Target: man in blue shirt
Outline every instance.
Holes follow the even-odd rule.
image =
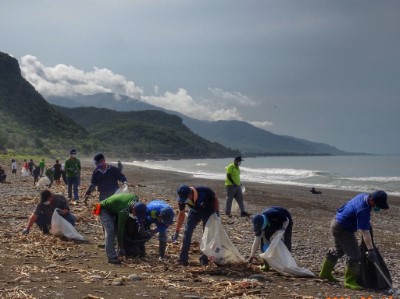
[[[94,163],[96,167],[92,174],[91,183],[88,189],[85,194],[84,199],[86,205],[89,196],[95,189],[97,187],[99,194],[99,202],[115,194],[119,187],[117,182],[120,181],[124,184],[128,184],[127,180],[124,174],[116,167],[106,163],[105,156],[101,153],[97,153],[94,158]]]
[[[366,193],[359,194],[338,209],[335,217],[331,223],[331,229],[334,239],[335,247],[329,250],[323,263],[319,277],[326,279],[332,282],[339,282],[332,274],[334,268],[338,259],[344,255],[348,256],[344,285],[346,288],[358,290],[364,289],[357,283],[357,279],[359,268],[359,264],[361,256],[358,243],[355,234],[360,229],[363,238],[368,249],[367,257],[373,263],[377,261],[377,254],[374,248],[370,232],[371,227],[370,220],[371,209],[378,213],[382,209],[388,209],[387,198],[387,194],[383,191],[379,190],[370,194]]]
[[[165,201],[161,200],[153,200],[146,204],[147,208],[146,213],[141,215],[137,213],[136,214],[139,224],[139,231],[142,231],[144,226],[148,229],[150,229],[151,224],[155,224],[156,228],[151,230],[152,235],[158,233],[159,247],[159,260],[164,260],[167,243],[167,230],[169,226],[173,224],[174,216],[174,212],[171,206],[168,205]]]

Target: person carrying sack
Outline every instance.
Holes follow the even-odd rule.
[[[355,290],[361,290],[364,288],[358,283],[357,278],[359,274],[359,266],[361,255],[358,243],[354,232],[360,230],[368,251],[367,258],[373,263],[377,262],[378,257],[372,241],[370,232],[371,226],[370,221],[371,215],[371,210],[378,212],[382,209],[389,209],[387,202],[387,194],[383,191],[379,190],[372,193],[362,193],[357,195],[353,198],[345,203],[342,207],[338,209],[335,217],[331,223],[331,230],[334,240],[335,246],[328,251],[324,260],[319,277],[327,280],[331,282],[340,282],[332,274],[338,259],[345,255],[348,257],[345,273],[344,287]]]

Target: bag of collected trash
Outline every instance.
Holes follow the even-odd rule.
[[[65,219],[58,213],[57,209],[56,208],[52,216],[51,223],[51,233],[54,235],[64,236],[70,239],[78,240],[83,241],[84,237],[78,232],[77,231],[74,226]]]
[[[285,230],[278,230],[273,236],[270,244],[268,248],[264,253],[260,254],[260,257],[267,261],[270,266],[280,273],[284,273],[289,274],[293,276],[300,277],[315,277],[315,274],[309,270],[305,268],[298,267],[298,266],[290,252],[287,248],[282,240]]]
[[[40,178],[38,182],[36,184],[37,187],[44,187],[50,185],[51,182],[49,178],[45,176],[45,177]]]
[[[26,177],[29,176],[29,172],[27,171],[28,170],[23,167],[21,170],[21,173],[22,177]]]
[[[118,189],[117,190],[114,194],[118,194],[129,193],[128,187],[126,184],[124,185]]]
[[[214,212],[210,217],[205,226],[203,235],[200,246],[200,250],[213,262],[217,264],[225,264],[231,262],[244,262],[245,260],[231,241],[223,228],[221,223],[221,219]]]
[[[376,263],[377,265],[383,273],[385,277],[382,276],[382,275],[373,263],[368,260],[367,253],[368,250],[363,238],[362,239],[360,247],[361,255],[360,267],[358,279],[359,284],[369,289],[381,290],[385,290],[391,288],[392,278],[391,280],[391,275],[384,260],[379,251],[376,247],[374,243],[372,233],[372,229],[371,231],[372,242],[376,252],[378,258]]]

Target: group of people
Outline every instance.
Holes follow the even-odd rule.
[[[174,222],[174,209],[163,199],[155,199],[147,203],[141,202],[136,194],[124,193],[115,194],[119,188],[119,184],[128,185],[126,177],[119,168],[107,163],[104,155],[100,153],[94,157],[95,169],[92,174],[90,185],[84,195],[85,203],[94,190],[98,190],[98,201],[93,212],[100,217],[104,232],[106,255],[109,263],[121,264],[120,256],[128,255],[142,257],[146,254],[145,243],[157,234],[159,243],[159,259],[164,261],[168,241],[167,230]],[[368,250],[367,257],[373,264],[378,259],[371,235],[371,211],[378,212],[382,209],[388,209],[387,194],[383,191],[379,190],[372,193],[362,193],[347,201],[337,212],[331,223],[331,230],[335,244],[326,254],[319,277],[332,282],[338,281],[332,274],[338,259],[346,255],[347,259],[344,281],[344,287],[352,289],[363,289],[357,281],[360,259],[360,251],[355,234],[356,231],[360,230]],[[218,198],[213,190],[205,186],[194,187],[183,184],[177,188],[177,198],[178,212],[176,224],[171,236],[171,242],[177,242],[186,217],[186,206],[189,210],[187,216],[178,263],[184,266],[189,266],[189,254],[193,233],[198,224],[202,222],[203,230],[211,215],[215,213],[220,217],[220,208]],[[252,263],[259,249],[263,252],[267,250],[274,233],[279,230],[285,230],[283,241],[288,250],[292,251],[292,238],[293,220],[289,211],[285,207],[273,206],[252,217],[252,223],[254,239],[247,262]],[[23,232],[27,234],[35,221],[43,233],[48,233],[52,213],[55,209],[74,226],[75,220],[64,197],[45,190],[41,194],[40,201]],[[243,194],[240,182],[240,163],[244,160],[237,156],[232,163],[226,167],[226,180],[225,184],[227,193],[225,211],[226,216],[230,218],[233,199],[237,201],[243,217],[250,217],[243,204]],[[74,175],[79,177],[80,165],[75,156],[76,152],[71,151],[70,161],[66,165],[68,176]],[[200,265],[208,265],[209,259],[203,253],[199,259]],[[265,271],[269,270],[269,265],[265,260],[260,268]],[[117,248],[114,247],[115,239],[117,239]]]

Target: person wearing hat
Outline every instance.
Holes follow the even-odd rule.
[[[76,158],[77,152],[74,148],[70,152],[70,157],[66,160],[64,164],[64,168],[66,172],[66,176],[68,188],[68,196],[69,200],[72,200],[72,189],[73,191],[73,196],[74,200],[71,204],[77,204],[79,200],[78,187],[80,183],[80,179],[81,165],[80,160]]]
[[[168,205],[165,201],[161,200],[153,200],[146,204],[147,209],[144,215],[139,215],[136,213],[139,222],[145,220],[145,228],[150,228],[151,224],[155,224],[157,228],[150,230],[153,235],[158,233],[159,247],[159,260],[164,260],[165,256],[165,252],[167,247],[167,230],[169,226],[173,224],[174,218],[174,212],[171,206]]]
[[[29,234],[30,230],[35,222],[44,234],[49,234],[49,227],[51,226],[51,222],[52,216],[55,210],[58,209],[58,213],[70,223],[75,226],[76,217],[71,213],[66,199],[63,195],[51,193],[49,190],[43,190],[40,194],[40,200],[30,218],[26,227],[22,232],[24,234]]]
[[[225,185],[227,193],[226,200],[225,213],[228,217],[232,217],[231,210],[233,199],[235,199],[239,206],[241,213],[241,217],[248,217],[251,215],[245,211],[243,200],[243,194],[241,185],[240,180],[240,169],[239,167],[242,161],[244,161],[240,155],[234,159],[233,163],[230,163],[226,168],[226,178]]]
[[[120,264],[119,256],[125,256],[124,241],[124,237],[125,227],[127,220],[130,215],[135,215],[137,211],[140,213],[146,212],[146,206],[142,203],[138,204],[139,199],[137,195],[133,194],[122,193],[120,194],[116,194],[98,203],[95,208],[97,214],[99,214],[105,233],[105,248],[108,262],[114,264]],[[114,246],[114,240],[117,235],[118,247],[118,255],[117,253]]]
[[[115,194],[119,187],[118,183],[119,181],[127,185],[128,183],[126,178],[117,167],[106,163],[105,155],[101,153],[97,153],[94,157],[93,161],[96,167],[92,174],[91,183],[86,192],[84,198],[85,204],[87,204],[87,200],[90,195],[95,189],[97,187],[99,194],[99,202]]]
[[[267,250],[270,243],[270,239],[277,230],[284,230],[284,243],[289,251],[291,251],[291,245],[292,231],[293,223],[291,215],[288,210],[282,207],[275,206],[266,209],[260,214],[254,216],[252,220],[253,220],[253,230],[255,234],[255,238],[252,247],[251,253],[248,262],[252,262],[258,249],[261,244],[261,251],[264,252]],[[265,260],[264,263],[261,267],[261,270],[268,271],[269,267],[268,263]]]
[[[367,256],[371,262],[377,262],[377,254],[374,248],[370,232],[371,226],[370,222],[371,214],[371,210],[378,212],[382,209],[388,209],[387,198],[386,192],[379,190],[372,193],[362,193],[357,195],[353,198],[345,203],[342,207],[338,209],[335,217],[331,223],[331,230],[334,240],[334,248],[329,249],[323,262],[322,268],[319,277],[332,282],[340,281],[331,274],[339,258],[345,255],[347,256],[347,263],[345,271],[345,277],[344,284],[345,288],[360,290],[364,288],[358,284],[357,280],[361,255],[358,243],[355,234],[359,229],[368,249]]]
[[[177,241],[179,236],[179,232],[185,220],[185,206],[187,205],[189,209],[188,219],[185,227],[181,251],[178,263],[184,266],[188,266],[189,256],[189,252],[192,236],[195,229],[199,222],[202,221],[203,229],[212,213],[217,213],[219,216],[219,204],[218,199],[213,190],[204,186],[194,187],[190,187],[186,185],[182,185],[177,189],[178,197],[179,212],[175,232],[171,238],[173,242]],[[204,254],[199,259],[202,265],[208,265],[208,257]]]

